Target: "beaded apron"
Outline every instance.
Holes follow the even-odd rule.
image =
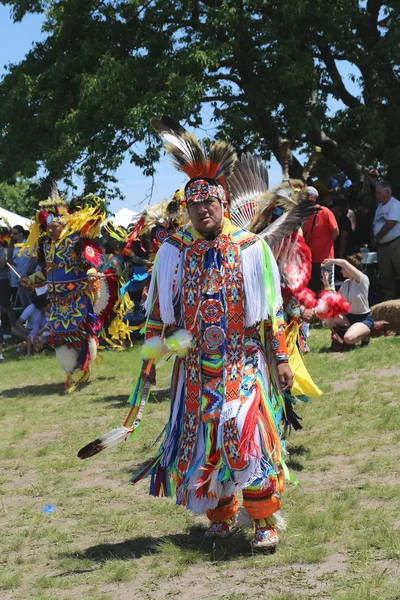
[[[230,469],[239,470],[247,467],[247,462],[241,456],[236,417],[239,407],[240,388],[245,356],[244,341],[244,308],[245,298],[239,244],[232,242],[227,235],[222,234],[215,241],[197,240],[185,251],[183,272],[184,327],[193,334],[193,342],[186,357],[186,399],[182,443],[177,463],[177,469],[181,476],[186,474],[195,451],[199,420],[218,420],[222,428],[222,445],[226,462]],[[203,390],[203,377],[207,378],[207,390]]]

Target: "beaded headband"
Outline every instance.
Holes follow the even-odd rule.
[[[188,183],[185,189],[185,197],[186,203],[193,202],[202,202],[207,200],[211,197],[215,197],[222,205],[226,200],[226,195],[224,187],[216,182],[211,182],[204,179],[196,179]]]

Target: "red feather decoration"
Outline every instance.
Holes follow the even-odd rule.
[[[296,294],[297,299],[298,299],[302,306],[303,306],[307,309],[311,309],[315,308],[317,302],[316,295],[313,291],[305,287],[302,291]]]
[[[344,315],[350,312],[350,304],[337,292],[333,292],[326,290],[320,293],[315,309],[318,317],[322,320],[330,318],[336,318],[342,315]]]
[[[102,265],[103,259],[103,254],[101,249],[95,245],[94,245],[92,241],[84,240],[82,243],[82,249],[81,251],[84,258],[87,263],[90,264],[97,269]]]
[[[296,232],[291,233],[293,234],[287,236],[280,242],[274,246],[273,252],[280,270],[282,290],[285,295],[296,295],[303,290],[310,280],[312,264],[311,261],[311,251],[305,242],[303,237]]]

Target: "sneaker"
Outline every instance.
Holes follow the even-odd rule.
[[[252,541],[252,545],[253,549],[273,549],[278,545],[279,541],[279,537],[277,533],[275,528],[268,524],[267,520],[255,520],[255,530],[254,537]]]
[[[370,345],[370,334],[368,334],[361,342],[361,347],[366,347]]]
[[[211,521],[210,525],[204,534],[204,538],[214,538],[212,537],[224,538],[228,537],[232,533],[233,519],[227,519],[220,521]]]

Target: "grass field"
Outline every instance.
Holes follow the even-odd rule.
[[[313,330],[310,353],[306,358],[310,372],[326,394],[319,400],[297,408],[303,419],[303,431],[291,435],[287,444],[290,452],[289,465],[300,485],[286,487],[283,512],[289,525],[275,554],[252,555],[249,543],[252,531],[243,528],[225,542],[202,542],[205,518],[195,517],[171,500],[148,498],[148,479],[132,488],[128,483],[130,473],[155,453],[155,441],[162,430],[168,415],[168,367],[164,366],[158,376],[159,389],[153,393],[137,438],[83,462],[76,457],[78,449],[98,435],[122,423],[127,399],[139,368],[138,347],[121,353],[104,352],[102,362],[94,367],[91,385],[69,396],[61,396],[63,376],[52,354],[25,358],[6,348],[6,361],[0,365],[1,468],[0,522],[1,530],[0,599],[5,600],[51,600],[55,599],[122,600],[132,599],[157,600],[179,597],[185,600],[244,600],[263,597],[268,600],[295,600],[329,598],[337,600],[394,600],[400,598],[399,434],[400,338],[373,339],[370,347],[338,355],[325,352],[329,342],[327,330]],[[43,512],[44,506],[51,504],[54,512]]]

